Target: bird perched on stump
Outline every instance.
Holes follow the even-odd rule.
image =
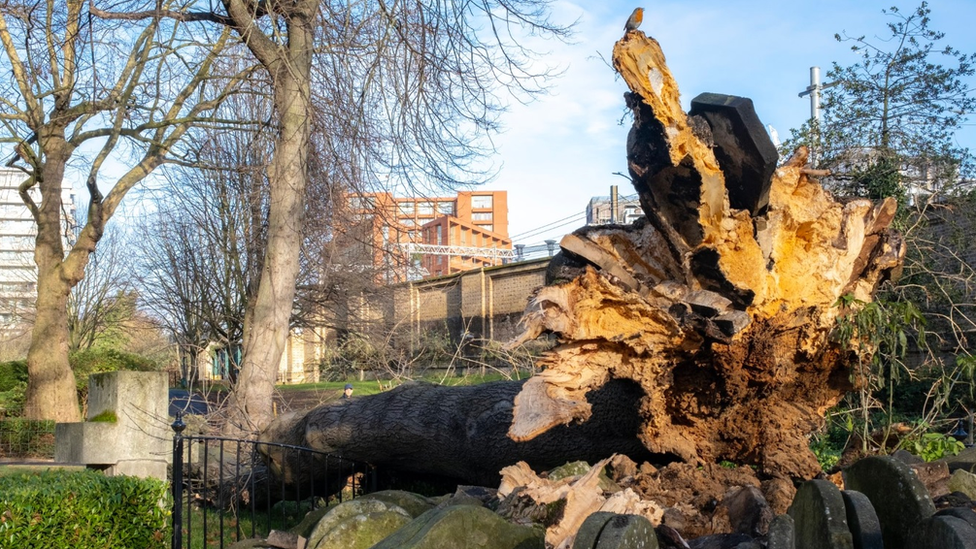
[[[643,19],[643,13],[644,9],[641,7],[639,7],[634,9],[627,21],[624,28],[625,32],[635,31],[641,24]]]

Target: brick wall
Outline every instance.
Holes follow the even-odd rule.
[[[391,335],[395,346],[404,349],[411,348],[412,343],[430,333],[448,334],[453,345],[459,345],[467,332],[474,338],[505,342],[519,334],[518,323],[533,291],[544,284],[549,257],[537,260],[473,270],[429,280],[400,284],[382,289],[393,293],[365,298],[366,302],[358,304],[356,317],[365,325],[359,327],[368,332],[371,323],[375,333]],[[318,381],[318,365],[327,347],[335,345],[335,328],[324,327],[292,331],[278,370],[277,380],[285,384]],[[376,314],[363,315],[361,310],[365,305]]]
[[[394,295],[392,317],[387,321],[401,329],[408,326],[414,334],[429,329],[448,329],[453,341],[458,342],[466,331],[477,338],[505,341],[517,335],[517,323],[525,308],[530,294],[544,284],[549,258],[474,270],[440,278],[398,285],[393,288]]]

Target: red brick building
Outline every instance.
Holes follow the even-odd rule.
[[[382,282],[393,283],[430,276],[446,275],[476,268],[502,264],[502,255],[493,250],[512,250],[512,243],[508,236],[507,191],[463,191],[452,197],[396,197],[389,193],[371,193],[349,197],[349,207],[356,222],[345,232],[340,261],[346,265],[369,266],[381,273]]]

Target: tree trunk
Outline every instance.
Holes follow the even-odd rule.
[[[268,63],[259,55],[273,77],[275,106],[280,118],[280,133],[276,141],[273,158],[268,170],[270,193],[266,248],[257,293],[248,303],[245,319],[241,370],[231,398],[227,432],[255,432],[266,428],[273,419],[272,399],[277,371],[287,342],[298,274],[304,209],[308,147],[310,134],[309,114],[310,110],[311,28],[309,22],[289,20],[289,50],[273,63]]]
[[[59,422],[79,422],[81,418],[75,377],[68,360],[67,296],[71,289],[60,279],[58,270],[45,265],[38,274],[36,312],[27,359],[29,380],[23,414],[30,420],[53,420]]]
[[[37,235],[35,241],[34,259],[38,270],[36,312],[27,359],[29,380],[24,409],[25,416],[30,419],[63,422],[77,422],[81,420],[75,378],[68,360],[69,334],[67,316],[67,299],[72,287],[78,281],[64,275],[62,262],[64,257],[61,192],[65,165],[70,154],[63,139],[57,136],[46,136],[47,157],[38,182],[42,196],[41,204],[36,208]]]
[[[405,472],[462,484],[498,485],[502,467],[522,461],[539,470],[545,470],[572,460],[586,460],[592,463],[614,453],[626,454],[638,462],[653,458],[637,438],[640,422],[637,412],[643,393],[638,384],[618,379],[590,393],[587,398],[592,410],[591,420],[583,423],[558,427],[530,441],[516,442],[505,435],[511,422],[514,399],[525,381],[504,381],[466,387],[451,387],[420,383],[409,383],[386,392],[317,408],[302,416],[285,416],[262,435],[260,439],[304,446],[374,465],[381,471]],[[280,462],[281,456],[272,453],[272,458],[279,461],[271,467],[290,482],[307,485],[309,476],[325,469]]]

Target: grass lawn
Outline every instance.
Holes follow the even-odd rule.
[[[26,474],[38,474],[53,468],[72,470],[82,470],[86,467],[78,465],[68,465],[48,463],[28,464],[19,463],[10,465],[0,462],[0,476],[12,476]]]

